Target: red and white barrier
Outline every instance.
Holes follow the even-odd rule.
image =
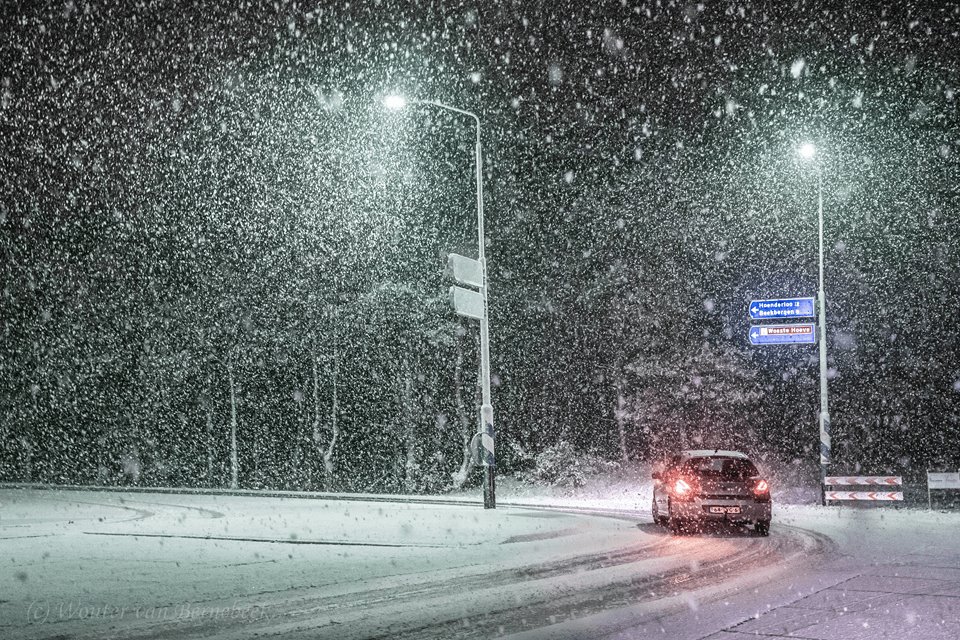
[[[828,501],[852,500],[885,501],[903,501],[903,496],[902,492],[865,492],[853,491],[849,492],[843,491],[830,491],[825,494]]]
[[[824,496],[826,501],[846,501],[850,500],[863,501],[903,501],[903,493],[899,491],[834,491],[825,491]],[[852,476],[830,477],[824,477],[824,487],[837,486],[902,486],[902,476]]]
[[[824,484],[829,486],[833,485],[848,486],[877,485],[881,486],[902,485],[902,477],[898,476],[853,476],[829,477],[824,478]]]

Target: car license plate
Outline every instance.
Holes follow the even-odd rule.
[[[740,514],[742,509],[738,506],[731,506],[727,507],[721,506],[709,506],[709,513],[714,514]]]

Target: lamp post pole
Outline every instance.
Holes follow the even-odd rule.
[[[818,229],[819,251],[819,279],[818,302],[819,331],[820,399],[819,428],[820,432],[820,480],[821,504],[826,505],[825,482],[827,466],[831,461],[831,451],[830,420],[828,404],[827,362],[826,339],[825,304],[824,279],[823,198],[823,180],[821,163],[817,162],[818,191]]]
[[[478,258],[482,273],[482,281],[479,292],[482,297],[483,314],[479,319],[480,325],[481,372],[482,402],[480,413],[480,434],[483,453],[482,461],[484,470],[484,508],[491,509],[496,507],[495,490],[495,453],[494,449],[495,437],[491,394],[488,315],[488,287],[487,267],[485,259],[485,240],[483,200],[481,125],[479,117],[474,113],[432,100],[408,100],[414,104],[427,104],[473,118],[476,127],[475,162],[477,206]],[[401,108],[407,101],[392,95],[387,106],[391,108]]]
[[[483,301],[483,314],[480,321],[481,372],[482,383],[481,428],[481,440],[484,451],[484,508],[495,508],[495,468],[493,412],[490,382],[490,369],[488,307],[488,292],[489,288],[485,255],[485,239],[483,205],[481,128],[479,118],[474,116],[476,123],[476,150],[475,154],[477,197],[478,257],[483,272],[483,282],[480,291]]]
[[[819,327],[820,408],[819,415],[820,457],[820,505],[826,505],[826,479],[827,467],[831,462],[831,425],[828,404],[826,333],[824,275],[824,227],[823,204],[823,161],[816,157],[817,151],[814,145],[808,142],[799,147],[798,152],[801,157],[807,160],[813,160],[816,164],[818,191],[818,293],[817,300]]]

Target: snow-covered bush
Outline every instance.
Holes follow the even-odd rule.
[[[572,444],[566,441],[560,441],[535,456],[533,468],[524,474],[523,478],[536,484],[566,487],[579,487],[584,485],[587,477],[601,473],[613,472],[619,468],[619,463],[608,461],[594,454],[583,452],[578,452]]]

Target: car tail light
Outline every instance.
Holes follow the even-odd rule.
[[[674,483],[672,489],[673,497],[678,500],[688,500],[693,498],[695,491],[691,483],[682,478],[678,478]]]
[[[755,483],[753,490],[754,496],[759,500],[763,500],[765,501],[770,499],[770,488],[768,483],[765,480],[761,479]]]

